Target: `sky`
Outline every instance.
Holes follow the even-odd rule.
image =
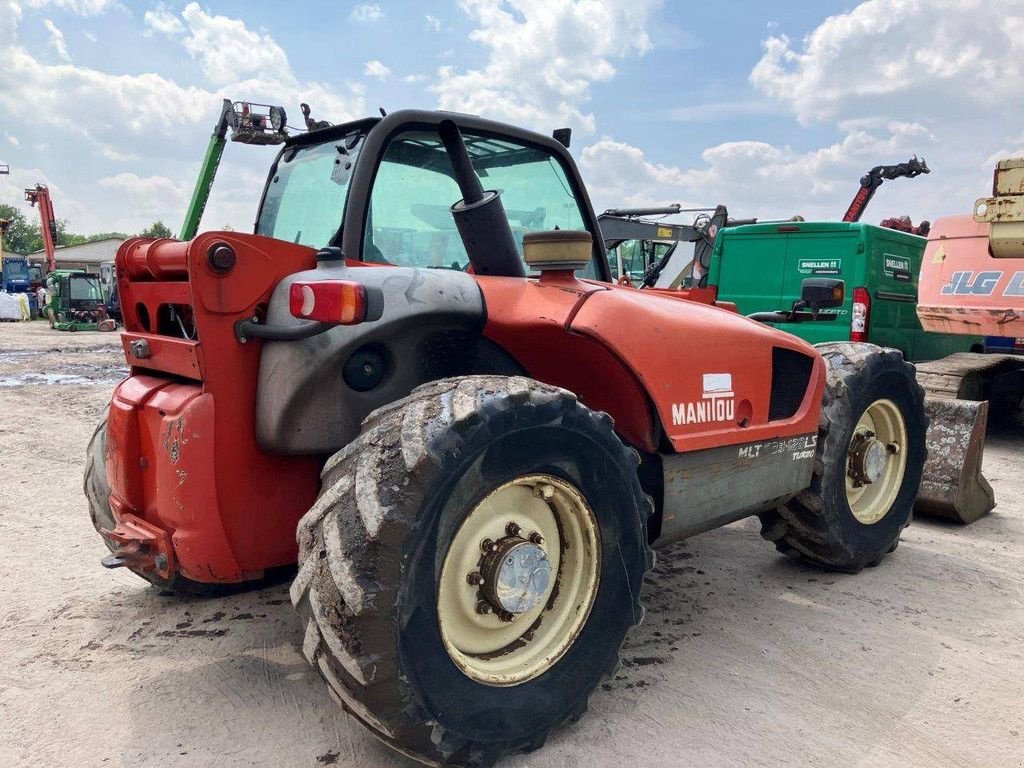
[[[0,161],[11,165],[11,175],[0,177],[0,202],[23,206],[22,189],[41,181],[51,187],[56,212],[75,232],[138,231],[158,218],[178,230],[222,97],[285,105],[292,125],[301,124],[298,102],[309,102],[316,117],[336,122],[406,107],[439,108],[478,114],[546,132],[565,126],[573,128],[573,150],[596,208],[644,204],[726,205],[736,217],[839,219],[868,168],[923,155],[933,173],[885,183],[864,217],[868,222],[903,213],[917,220],[969,212],[976,198],[989,194],[995,159],[1024,153],[1024,0],[869,0],[865,2],[724,0],[714,3],[644,0],[460,0],[448,3],[215,0],[200,3],[117,0],[0,0]],[[250,230],[273,149],[229,144],[202,227]]]

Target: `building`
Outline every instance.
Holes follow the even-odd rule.
[[[88,273],[100,276],[104,295],[109,295],[114,280],[113,269],[114,259],[118,249],[125,240],[118,238],[107,238],[88,243],[71,246],[58,246],[55,252],[56,265],[58,269],[82,269]],[[45,254],[42,250],[29,255],[30,263],[45,263]]]
[[[118,238],[109,238],[84,244],[57,248],[55,252],[55,257],[58,269],[81,269],[93,274],[101,274],[100,265],[106,263],[113,263],[117,250],[125,240]],[[41,250],[29,255],[32,262],[45,262],[45,255]]]

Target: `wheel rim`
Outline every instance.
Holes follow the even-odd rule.
[[[871,525],[885,517],[897,497],[903,481],[906,465],[907,431],[901,412],[893,401],[886,399],[879,399],[870,404],[864,411],[858,421],[851,439],[847,456],[846,489],[849,506],[855,518],[862,524]]]
[[[470,512],[457,531],[445,556],[438,591],[437,610],[442,639],[449,656],[464,673],[476,681],[495,686],[517,685],[545,673],[569,650],[586,622],[597,592],[601,546],[597,520],[583,495],[573,484],[549,474],[521,476],[495,489]]]

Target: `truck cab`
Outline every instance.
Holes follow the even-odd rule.
[[[811,277],[829,277],[843,280],[848,288],[845,305],[832,311],[833,319],[785,326],[789,331],[813,343],[847,340],[864,341],[901,350],[908,360],[931,360],[962,351],[983,351],[984,340],[980,337],[926,332],[917,317],[918,279],[926,238],[860,222],[784,222],[746,225],[724,229],[718,237],[708,277],[708,285],[716,287],[719,299],[735,302],[740,313],[785,310],[799,297],[802,280]]]

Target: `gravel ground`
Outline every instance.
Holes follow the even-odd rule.
[[[541,752],[504,761],[501,768],[576,766],[972,766],[996,768],[1024,765],[1024,425],[1017,423],[991,433],[984,463],[1000,504],[995,512],[968,528],[922,520],[909,527],[898,551],[880,566],[853,577],[825,573],[778,557],[748,520],[660,551],[646,589],[647,621],[628,639],[622,673],[596,693],[584,721],[555,734]],[[0,325],[0,622],[0,766],[411,766],[379,744],[334,705],[300,654],[302,634],[283,585],[227,599],[183,600],[161,594],[125,571],[104,571],[98,563],[105,551],[88,522],[81,483],[84,447],[124,366],[117,334],[54,332],[39,323]]]

